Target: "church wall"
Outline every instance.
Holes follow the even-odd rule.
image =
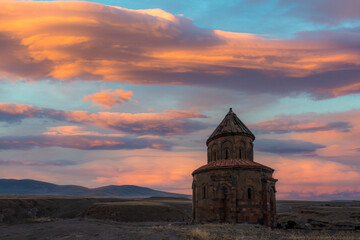
[[[193,217],[196,222],[226,222],[239,223],[243,222],[254,223],[260,223],[271,226],[275,221],[275,212],[276,206],[270,206],[270,196],[272,173],[261,169],[246,169],[240,168],[238,169],[222,169],[210,170],[198,173],[194,175]]]
[[[242,222],[263,224],[272,227],[275,223],[276,210],[275,191],[275,184],[277,180],[272,177],[273,169],[258,164],[254,164],[249,161],[254,161],[253,150],[253,143],[255,137],[230,108],[228,113],[220,124],[211,135],[207,141],[208,165],[210,162],[210,167],[203,166],[193,173],[194,178],[193,185],[193,218],[195,222],[221,222],[240,223]],[[219,164],[211,163],[222,160]],[[238,161],[227,161],[227,159],[232,159]]]

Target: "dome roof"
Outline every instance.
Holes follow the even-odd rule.
[[[221,160],[213,161],[195,170],[192,174],[193,175],[203,171],[211,170],[215,169],[234,168],[247,168],[260,169],[264,169],[272,172],[275,171],[271,168],[253,161],[248,160],[244,159],[228,159],[226,160]]]
[[[206,143],[208,144],[211,141],[219,137],[229,135],[244,135],[248,136],[254,140],[255,140],[255,136],[254,135],[246,126],[236,115],[232,110],[232,108],[230,108],[230,109],[226,116],[215,130],[208,139]]]

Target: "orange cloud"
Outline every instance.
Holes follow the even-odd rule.
[[[56,127],[48,127],[47,129],[48,131],[43,133],[43,135],[51,135],[55,136],[59,135],[66,136],[82,136],[80,135],[87,136],[103,136],[118,137],[122,137],[126,135],[122,134],[105,134],[92,131],[85,131],[83,127],[75,126],[58,126]]]
[[[360,82],[358,83],[356,83],[339,87],[330,89],[320,89],[317,91],[322,92],[326,94],[329,94],[335,97],[348,95],[350,94],[354,94],[360,92]]]
[[[3,1],[0,11],[1,18],[0,23],[0,74],[8,78],[21,78],[27,80],[49,79],[68,80],[75,79],[113,81],[135,84],[172,84],[207,85],[236,88],[246,91],[269,92],[292,92],[307,91],[315,94],[326,95],[335,90],[335,94],[348,94],[360,91],[359,89],[348,91],[345,86],[357,86],[360,62],[359,49],[354,46],[350,47],[337,36],[329,37],[325,40],[320,37],[307,37],[289,40],[273,39],[266,39],[259,35],[244,33],[236,33],[198,28],[187,17],[175,16],[160,9],[134,10],[87,2],[68,1],[64,2],[53,1],[49,2],[25,1]],[[92,98],[99,100],[98,105],[107,108],[111,107],[111,100],[98,95]],[[341,75],[342,81],[337,81]]]
[[[42,109],[31,105],[22,104],[4,103],[0,103],[0,108],[2,113],[3,112],[10,115],[23,115],[27,117],[35,117],[36,114],[40,112],[41,112]]]
[[[107,90],[103,90],[92,95],[87,96],[83,98],[83,101],[87,101],[87,102],[91,101],[97,106],[101,108],[109,109],[115,106],[116,105],[124,103],[122,102],[126,102],[131,99],[132,99],[133,94],[132,90],[127,92],[121,89],[116,90],[112,91],[109,89]]]

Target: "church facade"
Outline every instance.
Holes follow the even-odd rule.
[[[269,226],[275,226],[276,222],[276,211],[275,184],[277,180],[272,177],[274,170],[271,168],[258,163],[254,162],[253,147],[254,135],[236,115],[231,108],[228,113],[206,142],[208,148],[207,153],[207,164],[197,169],[192,173],[193,177],[193,221],[198,222],[253,223]]]

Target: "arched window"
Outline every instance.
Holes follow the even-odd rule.
[[[202,198],[205,199],[207,198],[207,192],[206,185],[204,185],[202,189]]]
[[[251,200],[252,198],[252,192],[251,188],[248,188],[247,192],[248,198],[248,200]]]
[[[216,151],[214,151],[213,154],[213,160],[215,161],[217,156],[216,153]]]
[[[221,149],[221,156],[218,156],[219,159],[230,159],[232,158],[232,154],[231,150],[233,147],[233,143],[231,141],[225,140],[227,141],[222,142],[220,147]]]
[[[225,159],[229,159],[230,152],[229,149],[225,149]]]

